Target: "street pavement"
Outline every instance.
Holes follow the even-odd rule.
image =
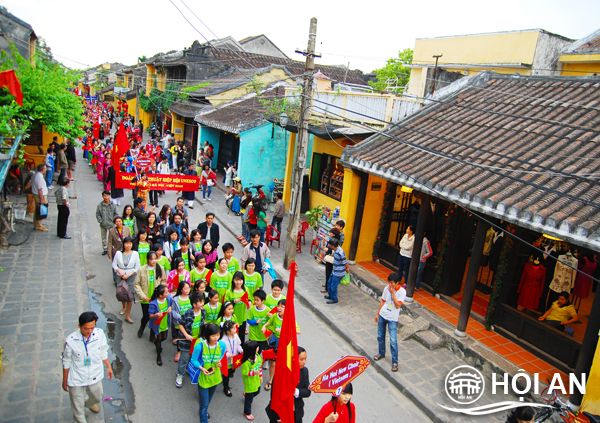
[[[131,325],[117,321],[114,327],[122,327],[122,336],[116,353],[128,378],[123,382],[125,392],[123,396],[128,403],[125,408],[132,422],[153,421],[165,421],[190,422],[197,421],[198,405],[197,389],[186,381],[182,389],[177,389],[174,385],[176,366],[171,360],[175,352],[174,346],[164,344],[163,367],[155,365],[155,348],[147,339],[147,329],[142,340],[136,337],[141,311],[139,305],[135,303],[133,317],[136,323]],[[99,229],[95,219],[95,207],[101,199],[101,185],[87,168],[78,169],[78,208],[81,221],[81,237],[83,241],[83,255],[88,285],[108,318],[118,320],[120,305],[116,300],[109,262],[101,253]],[[391,418],[414,422],[430,421],[426,415],[373,368],[369,367],[354,383],[354,396],[359,422],[373,422]],[[298,303],[296,311],[301,331],[298,343],[308,350],[308,367],[312,378],[342,356],[358,354],[356,349],[302,303]],[[237,373],[232,383],[233,398],[226,398],[219,389],[210,407],[211,421],[243,421],[242,409],[243,405],[241,377]],[[195,227],[202,221],[207,210],[214,210],[218,216],[224,213],[224,197],[221,191],[214,191],[212,201],[189,210],[191,227]],[[312,421],[319,409],[330,397],[326,395],[313,394],[305,403],[305,421]],[[267,422],[264,409],[268,401],[268,394],[263,391],[254,401],[253,410],[257,422]],[[241,257],[241,247],[232,234],[222,225],[221,243],[232,242],[236,249],[235,256]],[[159,199],[160,206],[165,203],[174,205],[176,197],[172,191]],[[297,285],[307,284],[302,266]],[[364,330],[363,337],[373,340],[375,326],[370,331]],[[132,202],[131,193],[127,191],[124,204]],[[133,393],[128,397],[129,389]]]

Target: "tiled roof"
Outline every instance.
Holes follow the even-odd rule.
[[[452,93],[438,99],[431,105],[401,122],[355,146],[346,148],[341,161],[347,166],[381,176],[396,183],[406,185],[487,215],[493,216],[539,232],[548,233],[600,252],[600,77],[518,77],[485,72],[478,75]]]
[[[267,122],[265,115],[265,108],[261,105],[256,96],[252,94],[249,98],[243,99],[225,104],[214,109],[200,112],[195,118],[195,121],[207,126],[232,133],[237,134],[261,125]],[[283,87],[279,87],[271,90],[265,91],[261,96],[266,97],[277,95],[284,95]]]
[[[570,54],[581,54],[600,53],[600,28],[594,32],[581,39],[578,40],[571,44],[565,51],[565,53]]]
[[[170,111],[187,118],[194,118],[196,114],[200,112],[204,109],[211,106],[207,104],[196,103],[187,101],[177,101],[172,104],[169,109]]]
[[[210,53],[214,58],[225,62],[233,66],[244,69],[255,68],[263,68],[275,64],[284,65],[293,75],[300,75],[304,73],[305,63],[288,59],[251,53],[237,51],[235,52],[227,49],[215,48],[210,48]],[[319,70],[324,74],[336,81],[366,85],[363,73],[358,70],[349,70],[340,66],[331,66],[316,64],[315,70]]]

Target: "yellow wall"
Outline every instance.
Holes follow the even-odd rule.
[[[562,65],[561,72],[561,76],[590,76],[596,74],[596,75],[600,74],[600,54],[596,54],[594,55],[562,55],[559,59]]]
[[[346,254],[349,255],[351,243],[351,237],[355,221],[358,198],[360,187],[360,177],[348,168],[344,168],[344,179],[340,212],[340,218],[346,221],[344,231],[346,239],[343,248]]]
[[[321,205],[328,207],[332,210],[337,207],[340,207],[340,214],[342,219],[345,219],[345,216],[341,215],[341,202],[334,199],[333,198],[323,194],[316,190],[310,189],[309,192],[309,207],[312,208]],[[344,182],[344,189],[345,187],[345,180]]]
[[[586,394],[583,399],[581,406],[581,410],[585,411],[592,414],[600,415],[600,342],[596,348],[593,362],[588,377],[586,388]]]
[[[232,101],[232,100],[246,95],[252,91],[249,80],[248,83],[224,92],[208,97],[207,98],[215,107],[228,102]],[[274,82],[284,80],[289,78],[289,75],[281,69],[275,68],[266,73],[255,75],[255,80],[256,80],[266,87]]]
[[[146,64],[146,72],[147,70],[146,79],[146,90],[145,95],[148,96],[153,88],[155,83],[156,73],[156,69],[153,65],[149,64]]]
[[[364,208],[356,257],[355,261],[371,261],[373,257],[373,247],[377,237],[383,209],[382,206],[387,186],[387,182],[383,179],[373,175],[369,175],[367,191],[365,200],[365,204],[370,206]],[[371,186],[375,183],[380,183],[381,187],[379,191],[373,191]],[[365,205],[359,205],[361,208]]]
[[[165,91],[167,82],[166,80],[167,78],[166,72],[163,70],[157,72],[157,88],[161,91]]]
[[[177,140],[183,140],[184,134],[184,125],[185,127],[184,118],[174,113],[172,113],[172,120],[171,131],[176,141]],[[180,133],[176,132],[176,129],[180,129]]]
[[[44,124],[42,128],[42,146],[25,146],[26,159],[33,159],[36,165],[45,162],[46,151],[52,141],[54,136],[58,136],[58,143],[61,144],[66,142],[65,138],[61,137],[57,133],[49,132]]]
[[[444,55],[439,60],[439,64],[455,63],[471,64],[475,63],[484,64],[518,64],[523,63],[532,64],[539,35],[539,31],[534,30],[530,31],[522,31],[455,36],[421,39],[416,40],[413,60],[413,64],[419,63],[432,64],[435,59],[431,56],[440,54]]]
[[[291,191],[292,171],[295,157],[296,139],[297,134],[291,131],[289,134],[286,161],[284,181],[283,200],[288,210],[291,204]]]

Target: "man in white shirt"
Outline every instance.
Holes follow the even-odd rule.
[[[405,278],[405,283],[407,277],[410,266],[414,244],[415,239],[414,234],[414,228],[410,225],[406,228],[406,232],[399,243],[400,248],[398,260],[398,272],[400,279]]]
[[[42,224],[42,220],[46,219],[47,215],[48,199],[47,201],[48,192],[48,188],[46,183],[45,176],[47,169],[45,164],[39,164],[37,167],[37,171],[33,177],[32,186],[32,192],[35,202],[35,209],[33,221],[34,221],[34,229],[38,231],[47,232],[48,228]],[[46,213],[44,217],[40,216],[40,205],[44,205]]]
[[[102,380],[104,376],[104,365],[107,369],[107,375],[110,380],[113,376],[113,371],[108,358],[108,345],[106,337],[102,329],[96,327],[98,316],[93,311],[83,312],[79,317],[79,330],[72,333],[66,338],[64,351],[62,355],[63,371],[63,377],[62,386],[63,390],[69,393],[74,421],[78,423],[83,423],[87,422],[85,414],[86,407],[94,413],[98,414],[98,421],[104,421],[102,413],[102,403],[103,393]]]
[[[386,334],[385,333],[387,327],[389,332],[390,342],[390,347],[392,358],[392,372],[398,372],[398,346],[397,337],[398,321],[402,303],[406,297],[406,291],[401,285],[401,274],[393,273],[388,276],[388,284],[384,289],[380,300],[380,304],[378,312],[374,320],[378,325],[378,353],[373,358],[376,362],[385,357],[385,352],[386,348],[385,341]]]

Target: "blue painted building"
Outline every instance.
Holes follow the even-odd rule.
[[[274,178],[284,178],[289,135],[285,129],[266,120],[264,116],[264,109],[255,96],[252,96],[203,111],[196,115],[195,121],[200,124],[199,141],[202,145],[207,141],[212,144],[215,152],[212,165],[221,174],[228,161],[238,162],[238,175],[241,179],[243,186],[258,184],[265,185],[271,184]]]

